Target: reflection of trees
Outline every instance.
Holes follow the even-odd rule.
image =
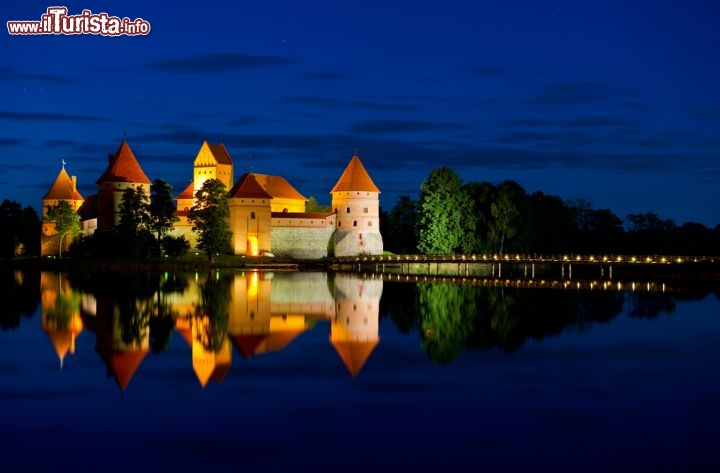
[[[177,293],[182,294],[187,288],[188,284],[186,278],[175,275],[165,275],[157,292],[151,310],[152,317],[150,319],[150,346],[153,353],[160,353],[165,351],[169,345],[169,341],[175,326],[175,320],[178,314],[166,300],[167,294]]]
[[[23,271],[13,271],[3,268],[0,272],[0,300],[3,302],[0,305],[0,329],[5,330],[16,328],[20,323],[22,316],[31,317],[40,303],[40,272],[31,270]]]
[[[637,293],[633,292],[628,295],[628,314],[630,317],[647,318],[656,318],[661,312],[673,313],[676,307],[675,300],[672,294],[668,293]]]
[[[81,296],[73,291],[67,294],[61,290],[59,290],[56,296],[54,305],[45,312],[45,316],[47,320],[53,322],[55,327],[61,329],[65,329],[69,327],[74,314],[79,313],[80,308]]]
[[[445,365],[455,359],[463,348],[489,350],[497,347],[507,352],[513,352],[523,346],[528,339],[541,340],[548,336],[557,335],[568,329],[586,329],[594,323],[607,321],[621,313],[625,299],[624,293],[611,291],[569,291],[491,287],[445,284],[417,284],[417,298],[413,304],[405,295],[404,306],[410,310],[417,306],[416,315],[421,334],[422,346],[432,360]],[[388,303],[384,309],[389,311],[397,323],[393,310],[393,304]]]
[[[423,348],[431,359],[437,363],[446,364],[452,361],[460,352],[464,343],[472,329],[472,322],[476,315],[475,292],[472,287],[441,284],[418,284],[418,300],[419,308],[418,315]]]
[[[402,333],[408,333],[415,328],[415,315],[417,311],[417,286],[410,284],[384,281],[385,289],[383,292],[379,303],[381,317],[388,314]]]
[[[187,287],[187,282],[184,278],[171,275],[162,275],[156,272],[108,272],[101,275],[90,273],[71,273],[73,286],[84,292],[91,293],[99,300],[112,301],[116,307],[121,331],[121,339],[126,344],[142,340],[149,327],[152,350],[155,352],[163,351],[168,345],[176,315],[164,298],[168,294],[178,292],[182,293]]]
[[[226,275],[211,272],[204,283],[200,285],[200,300],[196,310],[194,322],[197,328],[197,339],[206,350],[218,353],[222,348],[228,332],[229,314],[229,307],[231,296],[230,292],[231,278]]]

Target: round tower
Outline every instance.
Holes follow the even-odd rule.
[[[97,225],[98,229],[107,230],[114,229],[119,223],[120,217],[119,213],[123,192],[128,188],[142,187],[146,195],[150,197],[151,182],[143,171],[124,137],[122,142],[115,155],[109,155],[107,168],[101,177],[95,182],[98,186],[97,201],[98,205],[97,212],[98,221]]]
[[[362,164],[356,152],[331,192],[333,210],[336,214],[336,230],[333,236],[334,256],[351,256],[363,254],[383,254],[383,244],[379,226],[379,190],[372,180]]]

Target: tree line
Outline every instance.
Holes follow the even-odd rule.
[[[394,207],[388,212],[381,210],[381,227],[385,249],[392,252],[405,254],[498,253],[554,254],[565,253],[582,253],[715,255],[720,254],[720,223],[711,229],[700,223],[686,222],[680,225],[669,219],[664,219],[652,212],[628,214],[623,220],[609,209],[595,209],[590,202],[582,199],[568,200],[540,191],[529,193],[515,181],[507,180],[497,185],[486,182],[463,182],[453,170],[446,166],[432,171],[422,184],[419,199],[415,200],[406,195],[400,196]]]

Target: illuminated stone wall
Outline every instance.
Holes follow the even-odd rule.
[[[323,225],[316,227],[273,227],[271,232],[272,252],[275,256],[280,256],[307,259],[318,259],[329,256],[329,246],[334,228],[334,226],[328,225]]]

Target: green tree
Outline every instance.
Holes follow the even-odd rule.
[[[442,167],[431,171],[429,177],[422,183],[418,217],[419,222],[418,235],[418,250],[423,253],[448,254],[464,247],[465,235],[469,232],[474,233],[475,223],[470,200],[463,188],[461,180],[451,168]]]
[[[491,216],[491,206],[496,198],[497,189],[491,184],[487,182],[475,183],[477,182],[470,182],[464,185],[465,192],[467,193],[472,204],[472,210],[476,227],[474,238],[471,242],[472,248],[468,251],[475,252],[491,252],[488,236],[490,228]]]
[[[154,238],[150,229],[150,214],[147,194],[141,186],[126,188],[120,201],[120,221],[116,231],[119,249],[122,256],[145,257],[151,254],[154,247]]]
[[[305,205],[305,211],[308,212],[328,212],[328,213],[332,212],[332,205],[322,205],[317,202],[316,198],[312,196],[308,198],[308,199]]]
[[[62,200],[55,205],[48,207],[46,220],[55,224],[55,228],[59,241],[59,257],[62,258],[63,239],[68,236],[72,238],[78,235],[81,231],[79,214],[75,210],[68,201]]]
[[[149,216],[149,227],[156,237],[157,245],[156,249],[158,256],[161,252],[163,237],[173,228],[173,224],[180,220],[175,213],[176,207],[173,196],[171,192],[172,187],[165,181],[157,178],[151,186],[151,190],[150,203],[148,208]]]
[[[228,196],[224,184],[218,179],[207,179],[196,193],[196,204],[189,210],[188,219],[193,225],[192,230],[198,233],[198,247],[206,252],[210,263],[214,262],[216,254],[228,251],[232,234],[228,223],[229,215]]]
[[[490,210],[492,219],[489,226],[489,232],[488,237],[493,248],[497,248],[497,253],[502,254],[506,240],[514,237],[516,233],[518,220],[520,213],[513,199],[513,191],[510,185],[501,185],[498,194],[497,200],[491,204]]]
[[[39,255],[40,249],[41,222],[37,214],[33,208],[28,206],[23,208],[18,202],[5,199],[0,205],[0,257],[7,258],[21,255],[34,256]]]
[[[387,225],[384,229],[383,236],[383,240],[387,248],[398,253],[410,254],[416,251],[418,242],[417,234],[418,208],[418,202],[413,200],[408,196],[402,194],[390,212],[387,219]]]

